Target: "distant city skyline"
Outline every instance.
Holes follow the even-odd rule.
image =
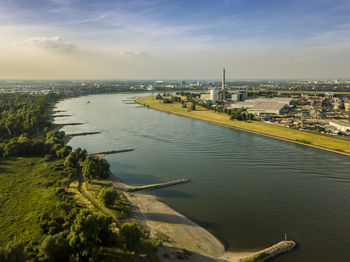
[[[194,1],[178,0],[132,0],[128,1],[96,0],[3,0],[0,4],[0,79],[221,79],[221,68],[226,68],[226,79],[323,79],[350,78],[350,15],[350,2],[343,0],[294,0],[290,1],[276,0],[265,1],[255,0],[248,1],[240,0]]]

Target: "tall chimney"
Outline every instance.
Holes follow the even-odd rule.
[[[222,74],[222,88],[223,96],[223,100],[225,100],[225,70],[223,67]]]

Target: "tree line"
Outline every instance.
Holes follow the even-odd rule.
[[[132,261],[142,249],[141,240],[148,238],[148,233],[136,223],[123,222],[122,220],[116,225],[112,218],[94,212],[78,204],[67,188],[72,181],[91,181],[96,178],[101,179],[108,178],[110,171],[108,162],[104,159],[89,155],[85,149],[78,148],[74,149],[64,143],[65,132],[55,130],[49,119],[51,106],[59,98],[54,94],[36,96],[25,94],[0,94],[0,158],[11,158],[31,156],[42,157],[45,161],[57,163],[55,169],[61,180],[55,185],[52,201],[56,203],[54,212],[49,210],[37,218],[44,239],[39,243],[24,243],[17,239],[0,248],[0,261],[86,261],[117,260]],[[101,189],[98,195],[98,199],[104,206],[120,208],[126,215],[128,206],[121,192],[111,187]]]

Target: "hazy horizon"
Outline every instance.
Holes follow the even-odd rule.
[[[216,80],[221,78],[221,68],[226,67],[227,80],[338,79],[349,79],[350,55],[350,2],[343,0],[296,0],[287,2],[280,0],[268,1],[219,0],[214,3],[210,1],[133,0],[129,1],[93,0],[4,0],[0,5],[0,79],[53,80],[153,80],[158,79],[189,80],[194,79]]]

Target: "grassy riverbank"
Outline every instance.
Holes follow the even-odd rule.
[[[292,142],[335,152],[350,155],[350,141],[340,139],[324,135],[311,133],[303,131],[292,129],[256,121],[248,121],[230,120],[229,116],[223,113],[218,113],[199,106],[197,106],[195,111],[188,111],[187,108],[182,108],[181,103],[177,102],[164,104],[162,100],[157,100],[152,96],[150,97],[141,97],[136,99],[135,101],[141,104],[160,111],[176,114],[182,116],[193,118],[205,121],[230,127],[263,135],[281,139]]]
[[[14,239],[19,242],[35,242],[40,243],[45,236],[38,222],[40,217],[48,212],[56,217],[60,217],[59,210],[55,207],[62,202],[55,197],[55,191],[57,184],[62,178],[62,173],[58,167],[63,164],[63,160],[52,161],[48,162],[39,157],[15,157],[7,159],[1,159],[0,164],[0,169],[1,173],[0,180],[0,237],[0,246],[6,244]]]

